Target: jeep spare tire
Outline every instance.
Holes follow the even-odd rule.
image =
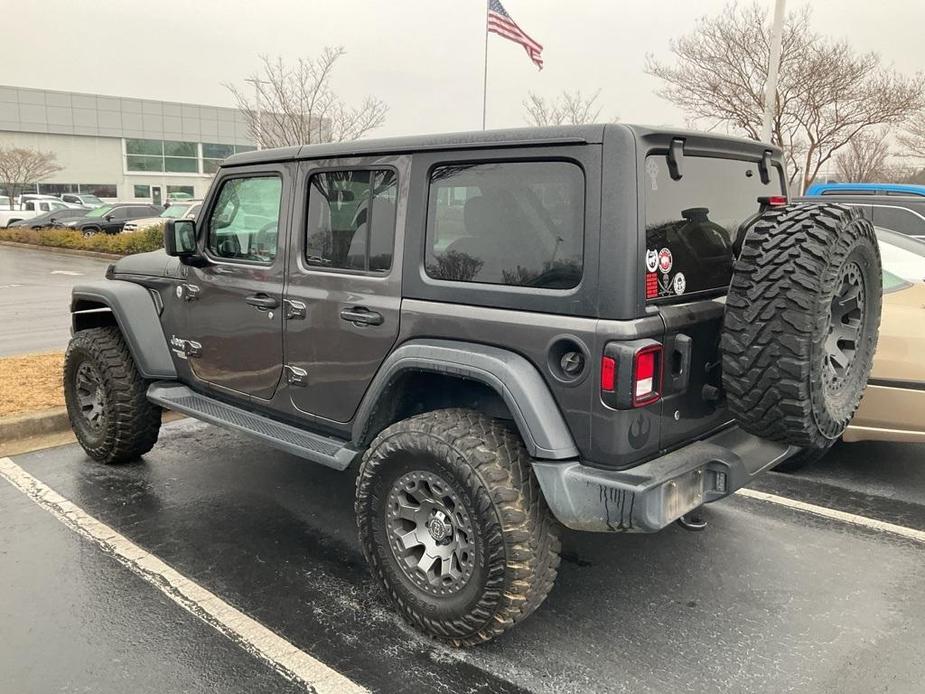
[[[743,429],[757,436],[805,448],[826,448],[843,433],[858,406],[869,375],[876,346],[881,312],[882,281],[880,255],[873,227],[856,209],[834,204],[803,204],[768,209],[746,232],[728,292],[721,345],[724,388],[731,413]]]

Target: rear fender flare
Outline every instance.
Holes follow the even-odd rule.
[[[112,313],[124,338],[130,349],[137,368],[145,379],[177,379],[177,374],[154,301],[147,288],[134,283],[120,280],[107,280],[75,286],[72,291],[71,307],[72,319],[72,331],[76,330],[79,315],[83,312],[99,310],[100,306],[108,308]]]
[[[408,370],[432,372],[481,382],[496,391],[507,405],[529,453],[533,458],[558,460],[578,457],[578,451],[567,425],[547,385],[536,368],[523,357],[508,350],[481,344],[443,340],[416,340],[401,345],[387,358],[378,371],[360,405],[352,429],[352,440],[359,448],[367,443],[367,426],[378,403],[389,396],[389,387],[401,373]]]

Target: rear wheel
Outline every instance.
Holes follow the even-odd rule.
[[[77,332],[71,340],[65,357],[64,372],[64,393],[70,423],[79,443],[90,457],[101,462],[113,464],[128,462],[151,450],[158,438],[161,418],[161,408],[149,402],[146,397],[147,383],[138,372],[128,348],[117,327],[100,327]]]
[[[843,433],[859,404],[872,365],[881,313],[881,271],[879,251],[873,228],[857,211],[839,205],[799,204],[771,210],[747,231],[727,298],[722,346],[723,380],[729,406],[739,425],[755,435],[810,449],[826,449]]]
[[[460,647],[490,640],[533,612],[543,601],[554,583],[559,561],[558,529],[541,495],[521,440],[506,424],[472,411],[455,409],[430,412],[393,424],[378,436],[364,456],[357,482],[356,510],[362,546],[373,573],[388,599],[411,625],[430,636]]]

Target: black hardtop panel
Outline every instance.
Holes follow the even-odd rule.
[[[552,145],[599,144],[603,138],[605,125],[582,125],[488,130],[362,140],[346,142],[296,146],[240,153],[226,159],[222,166],[235,166],[301,159],[318,159],[338,157],[353,157],[371,154],[403,153],[447,149],[468,149]]]
[[[734,156],[752,159],[760,159],[766,150],[770,150],[772,158],[777,161],[782,159],[783,153],[779,147],[759,141],[734,136],[679,129],[628,124],[624,126],[631,130],[636,138],[641,144],[640,155],[644,156],[646,151],[668,149],[674,139],[684,139],[684,153],[689,155],[712,156]]]

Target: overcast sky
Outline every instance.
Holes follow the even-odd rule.
[[[335,87],[350,103],[372,93],[390,106],[387,122],[376,134],[392,135],[480,128],[485,16],[485,0],[159,0],[153,3],[136,0],[32,0],[15,3],[15,11],[3,13],[5,28],[0,46],[1,84],[230,106],[234,105],[222,82],[240,82],[255,70],[259,53],[289,59],[317,54],[324,45],[343,45],[347,51],[335,76]],[[524,125],[521,103],[529,90],[549,97],[564,89],[601,90],[602,117],[618,117],[626,123],[683,124],[683,116],[653,93],[658,82],[642,73],[646,53],[667,57],[669,39],[689,31],[698,17],[720,11],[727,0],[502,0],[507,10],[523,29],[544,46],[545,69],[538,72],[521,47],[492,34],[489,40],[488,127]],[[813,25],[820,32],[848,39],[858,50],[879,52],[886,63],[908,73],[925,69],[925,3],[920,0],[814,0]],[[788,9],[800,7],[809,0],[788,0]]]

